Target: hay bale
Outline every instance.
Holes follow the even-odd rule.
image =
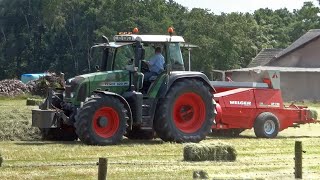
[[[38,106],[44,102],[42,101],[44,100],[40,99],[27,98],[26,103],[27,106]]]
[[[200,143],[196,144],[194,143],[186,144],[184,147],[183,156],[184,154],[184,160],[187,161],[235,161],[236,159],[237,153],[234,147],[226,143],[216,142],[212,143]]]

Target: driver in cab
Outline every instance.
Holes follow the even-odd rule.
[[[155,50],[155,55],[151,58],[149,62],[147,62],[149,68],[149,72],[146,72],[144,75],[144,80],[146,81],[150,81],[150,78],[153,76],[158,76],[164,70],[164,66],[165,60],[164,62],[164,57],[161,53],[161,47],[156,47]]]

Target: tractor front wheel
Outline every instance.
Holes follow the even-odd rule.
[[[262,138],[272,138],[276,137],[279,131],[279,121],[277,117],[272,113],[268,112],[263,112],[265,113],[262,113],[258,116],[257,117],[254,126],[254,131],[256,136]]]
[[[118,99],[114,97],[102,95],[98,94],[88,99],[80,109],[79,109],[75,124],[76,130],[80,140],[87,144],[92,145],[106,145],[115,144],[121,141],[125,132],[127,125],[128,116],[127,115],[127,111],[124,107],[123,103]]]
[[[201,81],[187,79],[175,83],[170,89],[168,93],[158,106],[155,120],[154,124],[154,128],[157,134],[161,139],[165,141],[184,142],[198,142],[204,139],[210,131],[213,122],[214,114],[213,96],[208,87],[204,85]]]

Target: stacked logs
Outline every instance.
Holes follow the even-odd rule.
[[[17,96],[22,94],[29,93],[30,91],[29,86],[25,84],[20,81],[21,80],[13,79],[7,79],[0,81],[0,96]]]
[[[59,88],[63,87],[64,81],[63,77],[54,73],[48,73],[47,75],[37,80],[31,81],[26,84],[25,84],[19,80],[15,79],[9,79],[1,80],[0,83],[0,96],[9,96],[13,97],[29,93],[32,95],[43,96],[44,98],[47,94],[48,88]]]

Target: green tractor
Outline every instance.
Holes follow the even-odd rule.
[[[64,88],[49,91],[45,102],[37,109],[32,110],[32,125],[41,129],[43,138],[47,140],[59,140],[72,141],[78,139],[89,145],[106,145],[119,143],[125,135],[129,139],[151,139],[158,135],[163,141],[184,142],[198,142],[204,139],[211,129],[215,115],[215,102],[213,98],[214,90],[205,74],[198,72],[185,71],[181,50],[181,46],[184,42],[184,37],[168,35],[143,35],[127,33],[123,33],[114,37],[114,42],[110,42],[104,36],[104,43],[94,45],[92,49],[101,49],[102,57],[99,64],[95,64],[95,72],[77,76],[66,81]],[[162,47],[165,63],[165,70],[159,75],[151,78],[150,82],[144,82],[144,73],[148,71],[148,66],[146,62],[153,55],[155,47]]]

